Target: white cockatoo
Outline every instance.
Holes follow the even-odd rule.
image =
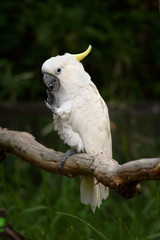
[[[59,166],[61,170],[64,163],[69,156],[75,152],[79,153],[82,152],[92,154],[96,154],[102,152],[106,153],[110,157],[112,157],[112,148],[110,126],[108,111],[108,109],[105,103],[91,79],[89,74],[85,71],[83,65],[79,62],[90,53],[91,47],[90,44],[88,48],[84,53],[75,55],[67,53],[63,55],[50,58],[44,62],[42,66],[43,80],[46,87],[48,96],[46,104],[53,112],[54,125],[54,129],[58,131],[60,138],[71,147],[71,150],[67,151]],[[107,198],[109,193],[109,189],[94,178],[90,177],[81,176],[81,184],[80,188],[81,200],[82,204],[90,204],[93,212],[95,212],[96,207],[100,207],[102,200]]]

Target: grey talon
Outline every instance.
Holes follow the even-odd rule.
[[[60,162],[58,166],[58,170],[62,171],[60,170],[62,170],[65,163],[68,158],[72,155],[76,153],[75,150],[71,149],[67,150],[66,152],[62,157]]]

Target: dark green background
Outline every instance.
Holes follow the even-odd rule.
[[[158,101],[160,93],[160,83],[159,79],[160,73],[160,17],[158,5],[158,0],[148,0],[144,1],[138,0],[119,1],[115,0],[103,0],[60,1],[48,0],[44,1],[40,0],[35,1],[31,0],[14,0],[10,1],[2,0],[0,6],[0,100],[12,102],[19,101],[38,101],[44,99],[45,93],[44,88],[42,83],[41,68],[42,63],[50,57],[67,52],[72,53],[78,53],[84,51],[91,43],[93,47],[91,54],[83,61],[85,68],[91,76],[93,81],[98,87],[103,97],[107,100],[131,102],[148,101]]]
[[[91,43],[93,48],[88,57],[82,62],[86,70],[91,76],[93,81],[97,86],[108,105],[112,125],[113,157],[121,164],[131,160],[159,156],[160,142],[160,107],[159,103],[160,87],[160,15],[158,5],[158,0],[130,0],[126,1],[110,0],[63,1],[45,0],[0,0],[0,126],[13,130],[30,132],[41,143],[58,151],[65,151],[69,148],[61,142],[53,128],[53,121],[51,112],[45,107],[46,91],[42,81],[41,66],[45,60],[58,54],[83,52]],[[28,239],[33,240],[76,240],[98,240],[102,239],[117,240],[160,240],[160,186],[159,181],[150,181],[142,184],[142,194],[130,200],[125,199],[111,189],[109,197],[101,206],[100,210],[96,209],[96,214],[92,214],[89,206],[84,206],[80,201],[80,178],[71,179],[47,172],[25,162],[13,155],[9,155],[0,165],[0,208],[6,208],[7,222]],[[60,212],[71,215],[69,216],[56,213]],[[91,224],[99,233],[90,228]],[[103,234],[104,238],[99,236]]]

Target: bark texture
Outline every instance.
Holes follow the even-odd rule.
[[[140,183],[143,181],[160,179],[160,158],[150,158],[135,160],[121,165],[116,161],[114,159],[110,159],[106,154],[102,153],[96,155],[84,154],[75,154],[69,157],[66,162],[64,166],[62,171],[58,170],[58,166],[62,156],[63,156],[63,153],[55,151],[44,146],[35,140],[35,138],[30,134],[26,132],[11,131],[9,130],[0,128],[0,159],[1,161],[5,158],[6,154],[13,154],[19,157],[25,161],[35,165],[49,172],[63,175],[69,177],[75,177],[81,175],[87,176],[88,175],[95,177],[97,181],[113,189],[124,197],[127,198],[131,198],[135,196],[141,192],[141,188]]]

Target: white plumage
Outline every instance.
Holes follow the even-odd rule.
[[[79,152],[85,152],[91,154],[96,154],[100,152],[105,152],[110,157],[112,157],[112,150],[110,126],[108,111],[107,107],[94,84],[91,80],[89,74],[84,69],[82,64],[76,59],[76,55],[72,55],[67,53],[67,54],[50,58],[42,65],[42,72],[58,77],[60,84],[59,90],[54,92],[54,104],[48,104],[53,111],[54,125],[54,129],[58,131],[60,138],[72,148]],[[102,200],[107,198],[109,192],[108,188],[100,183],[97,183],[96,179],[81,176],[81,185],[80,189],[81,195],[81,202],[85,204],[90,204],[93,212],[95,212],[96,207],[100,207]],[[56,75],[56,69],[61,69],[61,72]]]

